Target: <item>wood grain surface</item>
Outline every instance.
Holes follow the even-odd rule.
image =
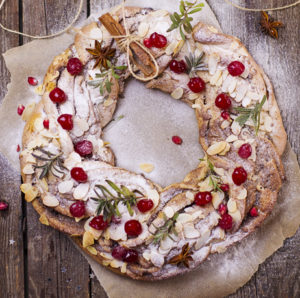
[[[20,176],[14,173],[5,159],[0,154],[0,199],[10,202],[9,211],[0,213],[0,297],[106,297],[105,292],[91,271],[88,264],[67,237],[55,230],[40,224],[38,218],[31,205],[22,202],[19,189]],[[300,111],[296,99],[300,94],[299,74],[300,16],[300,6],[272,13],[273,17],[283,22],[286,26],[279,31],[279,39],[275,40],[263,34],[258,25],[260,14],[241,11],[230,6],[222,0],[208,0],[225,33],[234,35],[241,39],[255,59],[261,65],[272,80],[282,113],[283,120],[289,139],[299,159],[300,155]],[[300,229],[295,236],[285,241],[284,246],[264,262],[248,283],[229,297],[300,297]],[[11,0],[6,2],[0,14],[0,21],[11,28],[38,35],[56,32],[68,24],[76,12],[79,0]],[[80,18],[84,19],[90,14],[118,4],[120,0],[86,0]],[[11,48],[30,41],[31,40],[4,32],[0,29],[0,49],[1,53]],[[293,0],[272,0],[240,1],[236,0],[235,3],[245,3],[249,7],[274,7],[291,3]],[[4,98],[10,78],[2,57],[0,57],[0,101]],[[9,240],[15,241],[12,245]]]

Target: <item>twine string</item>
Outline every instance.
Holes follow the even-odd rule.
[[[234,3],[230,0],[224,0],[226,3],[234,7],[244,11],[258,12],[259,11],[272,11],[281,10],[293,7],[299,4],[300,4],[300,0],[296,1],[295,2],[284,6],[272,8],[259,8],[261,9],[255,8],[248,8],[240,6]]]

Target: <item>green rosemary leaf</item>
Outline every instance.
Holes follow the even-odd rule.
[[[188,13],[189,14],[193,14],[202,10],[202,8],[197,8],[193,10]]]
[[[199,71],[207,70],[207,68],[205,64],[204,64],[202,60],[204,56],[204,54],[202,51],[199,56],[196,57],[194,54],[190,53],[189,56],[185,56],[185,60],[187,65],[187,71],[190,76],[191,77],[195,76],[196,72]]]
[[[184,6],[184,2],[182,1],[180,1],[180,4],[179,9],[182,15],[183,13],[184,15],[185,10]]]
[[[104,93],[103,83],[102,85],[101,83],[100,88],[100,94],[103,95]]]
[[[115,69],[119,70],[123,70],[127,69],[127,66],[126,65],[122,65],[120,66],[116,66]]]
[[[182,30],[182,29],[181,25],[179,28],[181,37],[185,42],[186,38]]]
[[[235,119],[236,123],[237,121],[241,127],[245,125],[245,124],[249,118],[250,117],[250,113],[247,113],[243,114],[239,116]]]

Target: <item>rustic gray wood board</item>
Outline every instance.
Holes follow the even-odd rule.
[[[13,172],[4,158],[0,156],[0,200],[9,200],[10,208],[8,212],[0,215],[0,254],[0,281],[1,297],[21,297],[25,296],[36,297],[106,297],[105,293],[95,278],[89,279],[89,267],[87,263],[73,246],[65,235],[41,225],[35,212],[26,204],[22,204],[19,189],[20,177]],[[299,96],[299,23],[300,7],[271,13],[276,18],[284,22],[287,26],[279,32],[280,37],[278,41],[262,34],[258,25],[259,19],[259,13],[249,13],[240,11],[229,6],[222,0],[208,1],[218,18],[225,32],[239,37],[245,44],[250,52],[270,77],[274,85],[277,97],[286,99],[279,102],[285,126],[292,146],[299,158],[300,154],[299,136],[300,110],[295,99]],[[293,238],[286,240],[285,245],[263,263],[257,272],[247,284],[231,297],[295,297],[299,296],[300,256],[299,252],[300,238],[299,230]],[[74,0],[50,1],[42,1],[32,0],[22,1],[12,0],[8,1],[0,15],[1,22],[14,29],[21,29],[25,32],[33,34],[43,34],[57,31],[67,24],[75,13],[78,2]],[[81,17],[85,18],[90,11],[95,12],[107,7],[113,6],[120,1],[100,0],[90,0],[85,3]],[[23,39],[16,36],[0,31],[1,42],[0,46],[1,52],[23,43]],[[9,76],[1,57],[0,64],[0,99],[4,97]],[[254,3],[247,1],[245,5],[259,7],[272,7],[286,4],[292,1],[259,0]],[[16,241],[13,245],[9,245],[10,238]],[[25,37],[24,44],[30,40]],[[27,226],[24,221],[27,217]]]

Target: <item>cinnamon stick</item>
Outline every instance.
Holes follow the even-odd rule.
[[[137,67],[140,70],[144,73],[144,75],[148,76],[155,72],[156,68],[153,62],[147,53],[140,47],[138,43],[134,42],[133,41],[130,45],[130,53],[129,53],[131,60]],[[126,32],[123,26],[118,22],[108,13],[106,13],[99,18],[100,21],[107,30],[112,36],[119,36],[126,35]],[[116,41],[119,42],[122,40],[122,36],[121,38],[115,38]]]

